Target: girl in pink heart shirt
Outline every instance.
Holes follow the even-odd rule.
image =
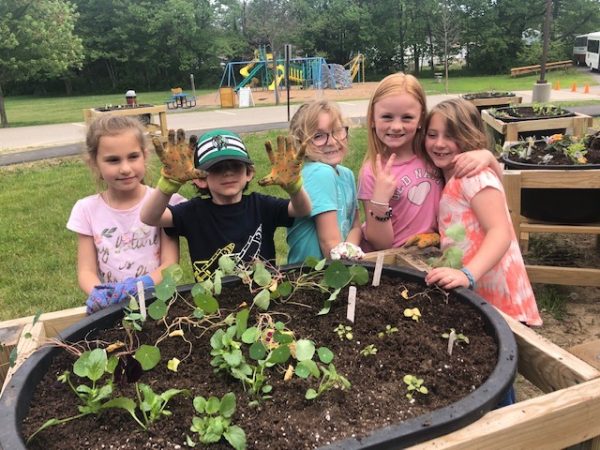
[[[358,177],[358,198],[362,201],[366,219],[362,227],[363,239],[360,246],[365,252],[403,246],[411,236],[436,232],[439,202],[445,182],[436,169],[426,164],[422,150],[424,131],[423,125],[427,114],[425,93],[415,77],[396,72],[381,81],[371,98],[367,114],[368,148]],[[457,177],[471,176],[490,165],[500,174],[501,170],[492,153],[487,150],[480,150],[456,156]]]

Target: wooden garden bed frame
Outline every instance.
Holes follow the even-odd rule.
[[[587,115],[578,113],[574,116],[570,117],[555,118],[532,120],[525,120],[514,122],[505,122],[492,116],[488,111],[484,110],[480,114],[486,126],[491,128],[504,136],[506,142],[518,142],[518,133],[539,130],[547,130],[564,128],[571,129],[574,136],[583,136],[586,132],[588,127],[593,126],[593,118]]]
[[[527,448],[560,449],[582,442],[581,449],[600,449],[600,423],[600,371],[539,335],[533,330],[504,315],[517,340],[519,356],[518,372],[547,394],[490,412],[477,421],[457,431],[412,447],[412,449],[485,449]],[[0,354],[0,364],[6,364],[12,346],[17,345],[19,350],[18,366],[22,363],[25,355],[31,354],[43,338],[56,336],[59,332],[84,317],[86,308],[80,307],[41,315],[36,324],[32,327],[33,316],[0,323],[0,337],[6,346]],[[383,252],[385,264],[406,266],[422,270],[426,269],[426,264],[417,256],[410,254],[403,249],[391,249]],[[366,261],[375,261],[379,252],[366,254]],[[6,386],[14,369],[10,369],[6,381]]]
[[[500,105],[513,105],[522,103],[522,96],[516,96],[493,97],[487,98],[483,98],[465,99],[463,96],[462,98],[471,103],[475,106],[479,108],[484,107],[492,108],[497,107]]]
[[[125,106],[121,109],[110,111],[100,111],[94,108],[88,109],[84,109],[83,113],[86,124],[89,124],[92,120],[101,115],[108,114],[119,116],[137,116],[146,114],[150,114],[151,116],[158,115],[158,123],[152,122],[144,126],[150,134],[160,133],[164,139],[167,139],[168,131],[166,113],[167,109],[166,105],[157,105],[155,106],[129,108]]]

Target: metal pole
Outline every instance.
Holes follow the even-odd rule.
[[[290,120],[290,86],[289,77],[290,63],[291,45],[286,43],[284,47],[285,51],[285,79],[287,95],[287,117],[288,123]]]
[[[195,86],[194,79],[194,75],[192,74],[190,74],[190,80],[192,89],[192,93],[195,98],[196,96]]]

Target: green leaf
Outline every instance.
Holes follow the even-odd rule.
[[[313,342],[309,340],[305,339],[301,339],[296,342],[296,359],[299,361],[311,360],[315,352],[315,346]]]
[[[289,333],[284,333],[278,330],[277,329],[273,335],[273,338],[277,343],[282,344],[290,344],[294,339],[293,335]]]
[[[318,356],[320,361],[324,363],[324,364],[328,364],[333,360],[334,356],[333,352],[328,348],[326,347],[319,347],[317,351]]]
[[[200,308],[195,308],[193,312],[192,313],[193,317],[197,319],[201,319],[204,318],[205,314],[203,310]]]
[[[171,278],[175,284],[176,284],[182,280],[184,275],[183,271],[179,264],[172,264],[166,268],[161,271],[163,278]]]
[[[289,359],[290,355],[290,351],[288,346],[280,346],[273,350],[267,361],[274,364],[280,364],[285,363]]]
[[[220,402],[218,398],[214,396],[212,396],[208,398],[205,409],[207,414],[211,415],[216,413],[219,411],[220,407]]]
[[[219,269],[223,271],[224,274],[230,274],[234,272],[236,264],[235,263],[234,259],[232,258],[228,255],[223,255],[218,259],[218,263]]]
[[[137,349],[133,357],[141,364],[143,370],[147,371],[150,370],[156,366],[160,360],[160,351],[158,347],[144,344]]]
[[[173,297],[176,291],[176,284],[175,280],[169,277],[165,277],[159,284],[155,286],[155,294],[157,298],[161,300],[166,301]]]
[[[314,268],[316,271],[320,271],[324,268],[326,263],[326,259],[324,258],[320,260],[319,260],[315,266]]]
[[[270,294],[268,290],[269,289],[263,289],[254,297],[253,302],[258,308],[264,311],[268,310],[270,302]]]
[[[243,343],[250,344],[256,342],[260,335],[260,333],[257,327],[254,326],[249,328],[242,334],[241,338]]]
[[[341,288],[345,286],[349,283],[351,279],[351,275],[349,269],[344,264],[339,261],[333,261],[327,268],[324,273],[324,281],[326,285],[331,287],[337,289]]]
[[[310,268],[314,269],[316,268],[317,264],[319,264],[320,260],[313,256],[307,256],[304,261],[304,265]],[[317,270],[322,270],[320,269],[315,269]]]
[[[241,310],[236,314],[236,338],[240,338],[247,328],[247,324],[249,315],[249,308],[245,308]]]
[[[213,285],[213,291],[215,295],[220,295],[222,290],[222,273],[220,270],[216,270],[213,277],[214,282]]]
[[[246,436],[244,430],[238,426],[232,424],[223,434],[224,437],[235,450],[242,450],[246,449],[247,443]]]
[[[353,282],[359,285],[364,285],[368,283],[369,279],[369,272],[364,266],[354,265],[349,268]]]
[[[331,308],[332,303],[330,300],[326,300],[322,308],[317,314],[318,315],[324,315],[329,313]]]
[[[33,326],[37,323],[42,313],[42,310],[38,309],[35,314],[33,318],[32,325]]]
[[[453,240],[456,243],[463,241],[465,239],[466,231],[464,225],[460,224],[453,224],[446,229],[446,236]]]
[[[201,295],[206,295],[211,293],[212,291],[212,284],[213,283],[208,280],[205,281],[201,283],[197,283],[192,287],[191,292],[192,297],[195,297]],[[210,284],[210,287],[207,287],[207,284]]]
[[[200,396],[196,396],[193,400],[193,404],[194,408],[198,413],[203,414],[205,413],[206,409],[207,400],[204,397]]]
[[[314,361],[310,360],[306,360],[298,363],[295,369],[296,375],[302,378],[307,378],[311,375],[315,377],[320,377],[320,372],[317,365]]]
[[[265,267],[263,263],[258,262],[255,264],[255,268],[253,277],[253,281],[258,285],[262,287],[265,287],[270,285],[272,281],[272,277],[268,270]]]
[[[166,316],[167,310],[167,304],[163,300],[157,299],[149,306],[147,310],[148,314],[151,318],[155,320],[159,320]]]
[[[277,290],[282,297],[286,297],[290,295],[293,287],[290,281],[285,281],[278,285]]]
[[[232,351],[233,352],[223,354],[223,357],[229,366],[233,367],[237,367],[241,364],[243,355],[242,356],[241,350],[237,349],[236,349]]]
[[[129,412],[133,416],[135,416],[136,403],[132,399],[124,397],[119,397],[110,400],[102,405],[102,409],[106,409],[115,408],[123,409]]]
[[[311,400],[317,398],[318,396],[317,392],[314,389],[310,388],[306,391],[305,396],[305,397],[307,400]]]
[[[265,347],[262,343],[263,342],[255,342],[250,346],[249,351],[249,357],[257,361],[264,359],[267,353],[267,351]]]
[[[236,409],[236,398],[234,393],[230,392],[223,396],[221,400],[220,405],[219,411],[222,416],[227,418],[231,417],[234,413]]]
[[[95,349],[93,350],[84,352],[74,364],[73,369],[74,373],[80,377],[86,377],[93,381],[99,380],[105,372],[108,360],[106,351],[103,349]]]
[[[213,314],[219,309],[219,305],[217,301],[210,293],[206,293],[206,294],[195,296],[194,299],[195,304],[200,308],[207,314]]]
[[[16,345],[11,351],[9,357],[9,365],[11,368],[15,366],[16,364],[18,354]]]

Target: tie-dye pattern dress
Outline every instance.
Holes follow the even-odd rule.
[[[491,169],[486,169],[479,174],[470,178],[451,178],[444,188],[440,202],[438,222],[442,249],[455,244],[464,251],[463,265],[467,266],[482,244],[485,234],[470,205],[471,199],[485,187],[491,187],[499,190],[504,194],[502,183]],[[542,324],[531,285],[528,279],[524,263],[514,231],[511,226],[511,245],[500,261],[488,272],[477,281],[475,292],[502,311],[515,319],[532,326],[538,326]],[[462,223],[466,232],[466,237],[462,242],[456,243],[446,236],[445,230],[452,225]],[[510,222],[510,217],[507,206],[505,208]]]

